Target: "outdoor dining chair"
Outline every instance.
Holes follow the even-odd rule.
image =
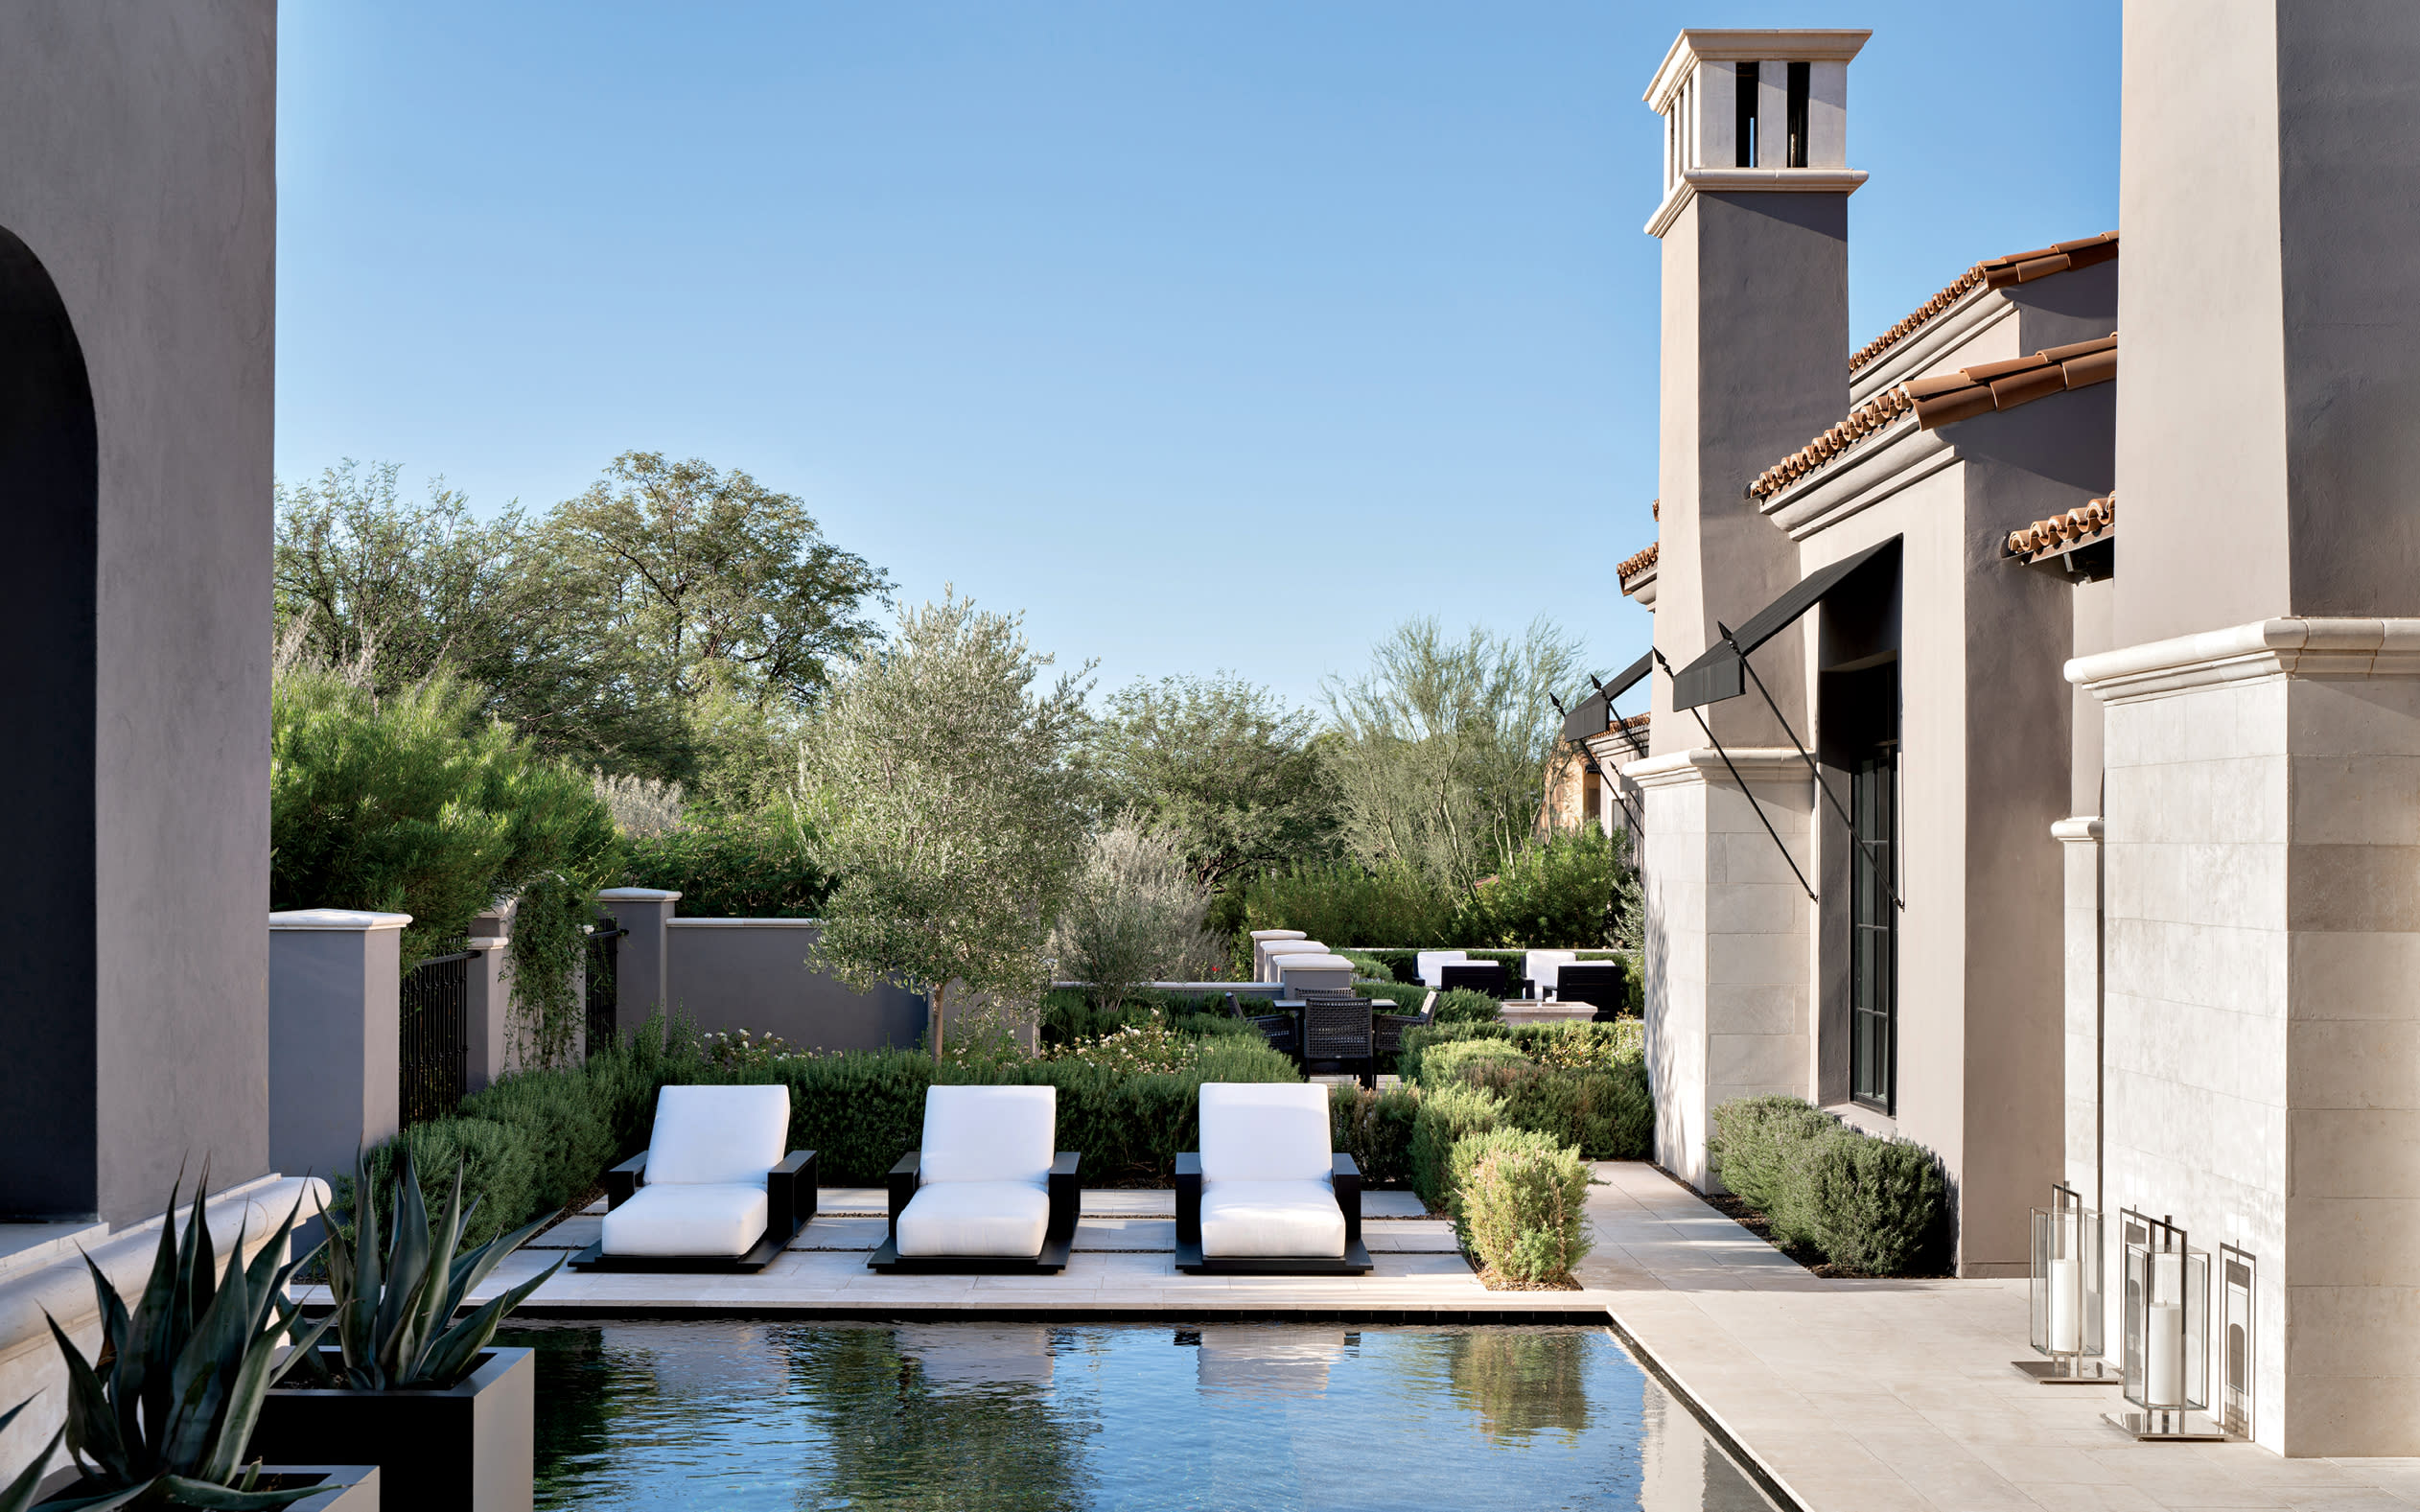
[[[1298,1024],[1293,1014],[1287,1012],[1246,1014],[1240,1005],[1237,995],[1231,992],[1225,995],[1225,1006],[1230,1016],[1244,1019],[1256,1029],[1268,1046],[1299,1063],[1302,1058]]]
[[[665,1086],[660,1090],[649,1148],[605,1173],[607,1208],[599,1239],[570,1261],[574,1269],[756,1271],[772,1261],[817,1210],[817,1162],[814,1151],[784,1151],[789,1127],[789,1089],[781,1084],[738,1086]]]
[[[1367,999],[1320,995],[1306,997],[1302,1013],[1303,1065],[1307,1068],[1332,1064],[1342,1071],[1357,1071],[1363,1086],[1375,1085],[1373,1004]]]
[[[1176,1155],[1176,1268],[1187,1273],[1222,1272],[1366,1274],[1373,1268],[1362,1239],[1361,1174],[1351,1154],[1333,1151],[1327,1088],[1315,1083],[1204,1083],[1198,1101],[1199,1150]]]
[[[927,1088],[921,1146],[896,1164],[888,1178],[889,1233],[867,1265],[885,1272],[1056,1272],[1066,1267],[1079,1216],[1078,1152],[1055,1151],[1057,1088],[1049,1086],[935,1086]]]
[[[1580,1002],[1593,1005],[1596,1011],[1594,1017],[1596,1021],[1608,1021],[1621,1014],[1628,1002],[1624,968],[1617,963],[1592,963],[1563,965],[1559,974],[1558,998],[1567,1003]]]
[[[1439,989],[1446,991],[1461,989],[1477,990],[1501,999],[1506,996],[1506,971],[1503,963],[1496,960],[1447,965],[1440,968]]]

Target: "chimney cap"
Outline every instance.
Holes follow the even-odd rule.
[[[1672,96],[1689,75],[1692,61],[1741,60],[1831,61],[1845,63],[1852,59],[1872,35],[1871,29],[1697,29],[1681,30],[1642,98],[1659,115],[1667,110]]]

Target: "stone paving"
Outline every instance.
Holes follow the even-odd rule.
[[[2248,1443],[2139,1445],[2099,1419],[2120,1401],[2115,1388],[2038,1386],[2016,1375],[2010,1361],[2028,1357],[2026,1284],[2021,1280],[1826,1280],[1803,1269],[1647,1165],[1603,1163],[1589,1205],[1598,1245],[1577,1273],[1635,1342],[1808,1512],[2037,1512],[2041,1509],[2308,1509],[2312,1512],[2384,1512],[2420,1506],[2420,1460],[2285,1459]]]

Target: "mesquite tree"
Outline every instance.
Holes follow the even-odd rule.
[[[1018,616],[980,612],[949,591],[942,601],[901,613],[897,634],[881,647],[842,665],[810,728],[801,761],[802,793],[814,813],[825,860],[837,876],[811,964],[861,991],[890,980],[928,994],[932,1053],[942,1053],[945,996],[954,989],[1009,1001],[1036,1001],[1049,980],[1048,938],[1077,870],[1084,836],[1081,780],[1071,758],[1083,727],[1084,669],[1043,682],[1051,659],[1029,648]]]

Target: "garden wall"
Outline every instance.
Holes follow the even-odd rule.
[[[802,1049],[856,1050],[917,1046],[926,1029],[927,1006],[924,997],[889,985],[862,994],[806,965],[806,956],[821,933],[817,922],[805,919],[675,919],[665,920],[666,1008],[707,1031],[770,1033]],[[625,997],[620,1011],[626,1023],[632,1007]]]

